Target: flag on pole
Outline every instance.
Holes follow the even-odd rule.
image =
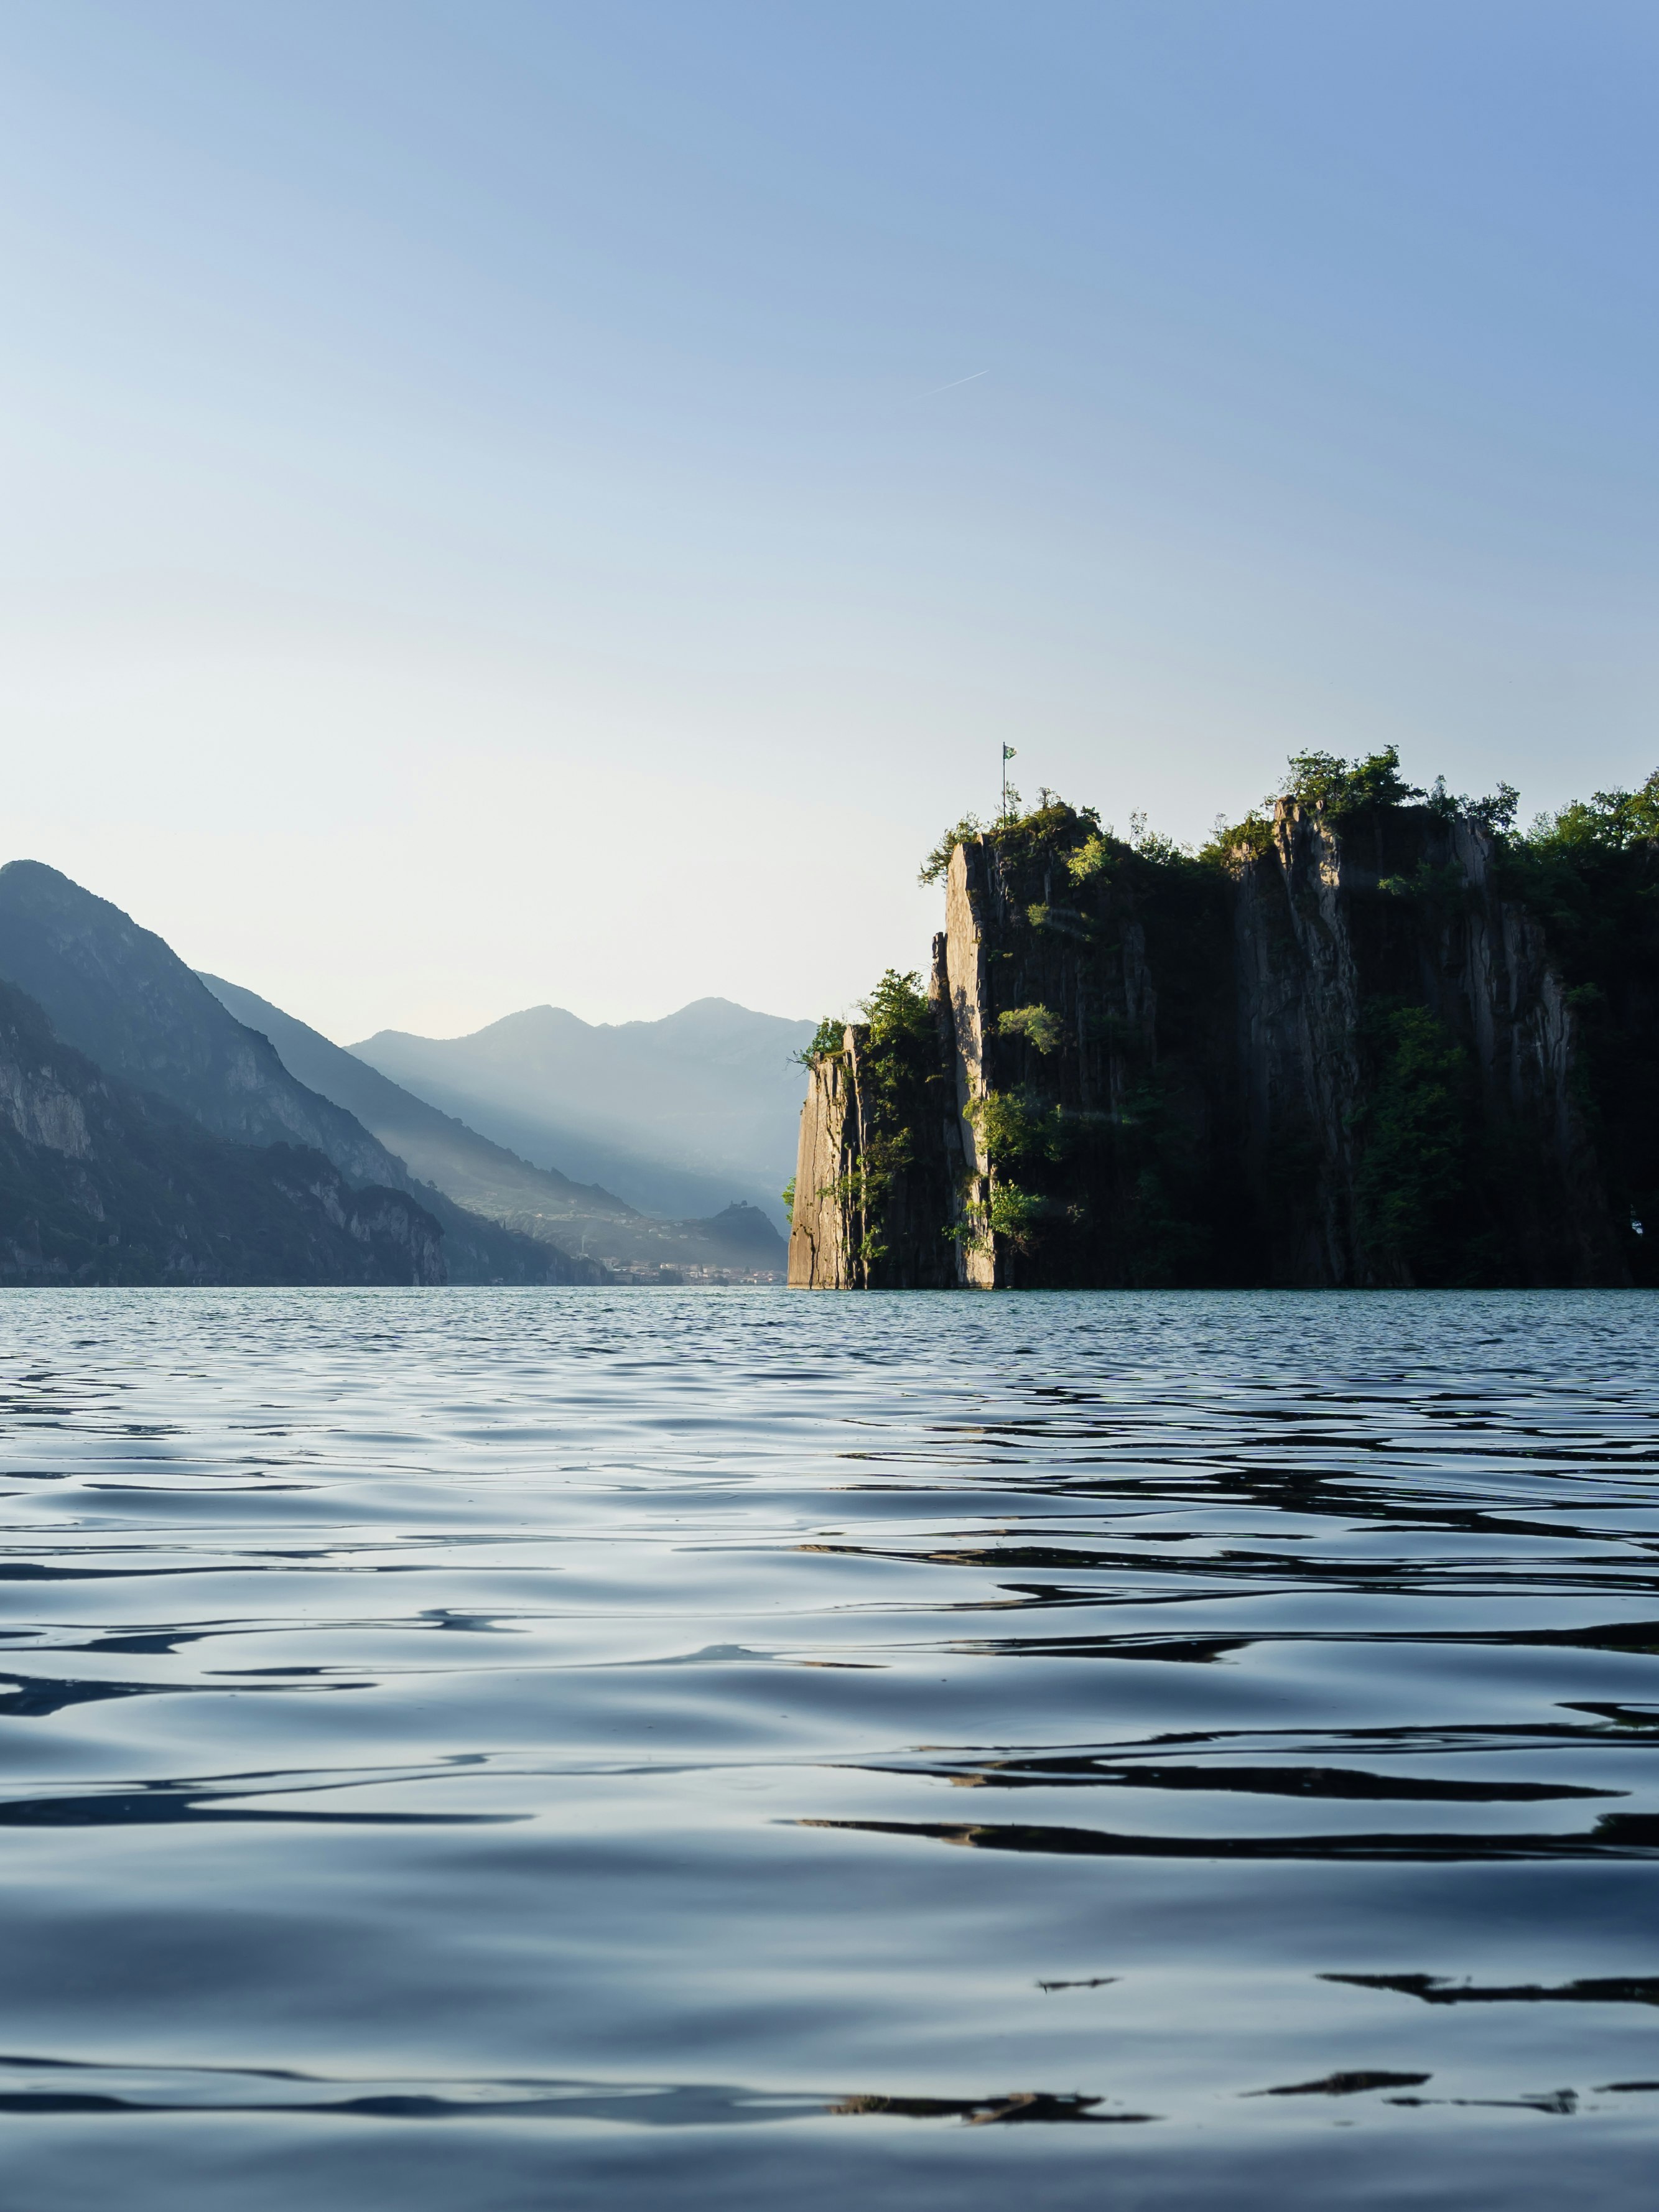
[[[1005,743],[1002,747],[1002,758],[1006,761],[1017,757],[1017,749]]]

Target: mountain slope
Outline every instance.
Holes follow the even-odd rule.
[[[289,1072],[320,1096],[349,1111],[422,1181],[434,1184],[457,1201],[482,1212],[524,1212],[553,1216],[627,1216],[634,1210],[599,1186],[577,1183],[556,1170],[536,1167],[398,1085],[375,1068],[251,991],[203,971],[199,978],[237,1020],[268,1038]]]
[[[269,1042],[234,1019],[164,941],[116,908],[42,863],[19,860],[0,868],[0,973],[41,1004],[58,1034],[97,1063],[105,1073],[166,1097],[216,1134],[241,1144],[295,1143],[315,1147],[351,1177],[396,1184],[404,1180],[399,1164],[350,1116],[292,1078]]]
[[[97,1063],[105,1074],[164,1098],[216,1136],[244,1145],[290,1144],[319,1151],[352,1182],[381,1185],[415,1195],[443,1226],[450,1279],[456,1281],[563,1282],[601,1279],[601,1270],[571,1258],[552,1243],[537,1243],[479,1218],[431,1189],[416,1190],[404,1164],[347,1111],[295,1079],[267,1038],[238,1021],[157,935],[138,926],[121,910],[41,863],[20,860],[0,868],[0,976],[21,987],[42,1006],[58,1036]]]
[[[213,1137],[164,1100],[108,1079],[94,1063],[55,1036],[42,1009],[22,991],[0,982],[0,1284],[437,1284],[445,1279],[439,1222],[405,1193],[383,1187],[355,1190],[320,1153],[283,1145],[253,1148]]]
[[[665,1212],[701,1212],[739,1195],[779,1219],[778,1191],[794,1167],[800,1080],[793,1056],[811,1040],[814,1027],[708,998],[657,1022],[592,1026],[565,1010],[547,1006],[524,1010],[466,1037],[437,1041],[385,1030],[351,1049],[401,1085],[536,1162],[599,1178],[636,1205]]]

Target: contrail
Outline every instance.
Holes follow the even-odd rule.
[[[980,371],[958,380],[955,380],[923,393],[922,397],[936,396],[939,392],[956,388],[970,381],[975,380],[988,374],[989,371]]]

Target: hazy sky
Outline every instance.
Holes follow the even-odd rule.
[[[921,964],[939,902],[914,887],[918,856],[964,807],[994,803],[1000,742],[1018,746],[1018,778],[1190,837],[1258,797],[1291,749],[1401,747],[1408,770],[1480,790],[1508,775],[1529,810],[1659,762],[1659,9],[1580,0],[5,0],[0,9],[0,558],[6,856],[48,860],[161,930],[187,958],[257,989],[343,1041],[390,1024],[447,1034],[550,999],[593,1019],[657,1015],[705,993],[797,1016],[843,1007],[888,964]]]

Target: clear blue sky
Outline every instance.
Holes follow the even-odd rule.
[[[542,999],[617,1019],[715,992],[793,1015],[844,1006],[886,964],[921,962],[936,901],[913,887],[917,854],[965,806],[990,804],[1005,737],[1021,779],[1190,837],[1258,797],[1291,749],[1401,746],[1408,770],[1479,790],[1508,775],[1531,810],[1659,762],[1659,9],[1589,1],[1322,0],[586,0],[580,6],[474,0],[9,0],[0,14],[0,562],[10,852],[55,861],[167,933],[182,951],[346,1039],[386,1024],[454,1031]]]

